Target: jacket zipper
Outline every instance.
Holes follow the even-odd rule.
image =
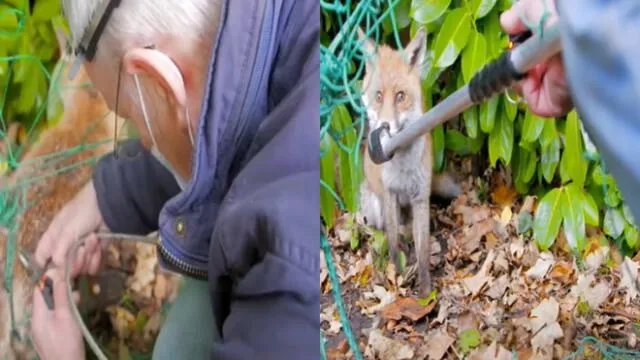
[[[179,259],[175,256],[163,246],[162,238],[157,247],[160,255],[163,260],[175,271],[186,276],[201,280],[208,280],[208,270],[195,267],[196,266],[191,265],[186,262]]]

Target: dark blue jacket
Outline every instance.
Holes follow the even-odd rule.
[[[320,355],[319,285],[319,114],[319,2],[314,0],[223,1],[221,29],[216,41],[207,81],[209,90],[205,97],[197,135],[192,179],[182,193],[169,172],[135,141],[127,142],[120,157],[106,156],[97,165],[94,178],[100,209],[111,231],[143,234],[159,229],[161,237],[160,256],[163,266],[189,276],[209,280],[211,300],[218,329],[223,337],[223,343],[214,347],[213,359],[316,359]]]

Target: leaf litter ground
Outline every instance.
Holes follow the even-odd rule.
[[[589,241],[583,262],[576,263],[561,230],[554,246],[548,252],[540,252],[531,237],[531,217],[537,204],[537,198],[519,196],[508,185],[508,172],[493,171],[478,179],[469,178],[463,183],[464,193],[449,204],[432,205],[431,224],[432,252],[431,267],[436,295],[429,299],[416,299],[413,290],[416,277],[413,246],[410,239],[403,242],[408,266],[400,274],[386,259],[386,243],[380,233],[366,226],[359,215],[344,214],[329,234],[343,298],[352,328],[366,359],[481,359],[512,360],[514,350],[518,359],[561,359],[576,351],[583,336],[593,336],[606,343],[627,349],[640,350],[640,299],[636,283],[640,259],[623,258],[596,229],[588,228]],[[326,337],[327,357],[331,359],[349,359],[353,357],[345,338],[333,297],[323,254],[321,252],[321,325]],[[576,359],[601,359],[597,349],[586,347]],[[408,226],[403,233],[410,237]]]
[[[121,270],[127,273],[126,288],[119,303],[106,309],[85,320],[93,335],[108,351],[113,359],[125,360],[150,359],[154,344],[167,312],[174,300],[180,283],[180,277],[175,274],[163,271],[159,267],[155,247],[148,244],[136,243],[113,243],[108,247],[105,268]]]

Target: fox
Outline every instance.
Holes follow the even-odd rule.
[[[17,169],[6,176],[0,189],[1,196],[18,198],[24,196],[23,202],[31,206],[16,215],[16,251],[13,257],[14,261],[12,285],[13,314],[16,326],[16,335],[12,331],[12,314],[9,301],[9,293],[0,287],[0,354],[9,359],[36,359],[36,353],[29,341],[29,322],[35,285],[18,259],[17,249],[21,248],[33,253],[39,240],[56,214],[90,181],[93,167],[88,160],[95,159],[113,150],[112,140],[117,136],[116,126],[119,120],[109,108],[99,92],[91,83],[82,65],[72,81],[68,77],[74,58],[70,51],[65,33],[60,29],[56,29],[56,36],[60,50],[60,61],[64,62],[60,75],[62,114],[59,123],[43,131],[39,136],[39,141],[28,147]],[[90,301],[111,301],[115,299],[100,299],[99,296],[121,296],[119,290],[124,289],[126,278],[117,273],[105,285],[102,277],[93,278],[108,289]],[[9,229],[0,229],[0,279],[4,277]],[[77,147],[101,142],[100,146],[89,146],[81,151],[47,160],[43,157]],[[24,190],[18,190],[16,184],[26,184]],[[78,163],[84,163],[69,170],[65,168]]]
[[[408,210],[411,215],[412,225],[412,237],[415,245],[418,269],[418,292],[420,297],[426,297],[431,293],[432,287],[430,272],[430,197],[432,193],[447,199],[456,198],[462,191],[451,175],[446,173],[436,174],[433,170],[432,134],[427,133],[405,148],[396,150],[392,159],[382,164],[375,164],[367,154],[363,155],[364,179],[360,187],[360,210],[367,224],[384,232],[388,240],[390,257],[397,269],[400,269],[400,261],[398,243],[401,210]],[[421,78],[425,75],[422,66],[426,58],[426,31],[421,28],[403,49],[396,50],[385,44],[377,46],[359,27],[357,33],[365,54],[365,70],[363,78],[361,100],[366,110],[368,132],[367,137],[374,130],[387,123],[390,136],[394,136],[408,124],[421,116],[425,110],[421,82]]]

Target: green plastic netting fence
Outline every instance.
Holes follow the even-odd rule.
[[[372,0],[354,1],[346,0],[333,2],[321,1],[321,32],[321,126],[320,130],[321,142],[320,156],[321,162],[321,215],[327,230],[332,227],[336,207],[343,211],[353,212],[357,210],[358,185],[362,179],[360,151],[365,132],[365,113],[359,98],[359,83],[364,71],[363,52],[357,39],[357,28],[361,27],[368,37],[380,42],[385,36],[396,44],[390,44],[400,49],[402,42],[397,23],[407,21],[402,15],[410,5],[412,12],[417,3],[431,4],[432,14],[413,14],[414,17],[439,17],[450,6],[464,7],[474,3],[478,13],[486,15],[499,1],[434,1]],[[338,309],[344,333],[354,358],[358,360],[363,359],[362,351],[351,328],[341,293],[326,233],[321,231],[320,240],[332,287],[332,294]],[[604,344],[594,337],[584,337],[576,351],[564,359],[598,358],[623,360],[640,358],[640,352],[629,351],[610,345]],[[523,21],[533,31],[540,33],[549,14],[545,6],[545,12],[539,24],[533,24]],[[324,334],[321,332],[321,357],[327,359]],[[501,6],[510,6],[511,0],[504,1]],[[511,358],[517,359],[515,349]],[[432,70],[438,66],[431,63]],[[416,31],[412,27],[411,35]],[[605,196],[607,191],[603,184]],[[435,76],[439,75],[436,68]]]
[[[3,282],[5,291],[10,295],[13,290],[13,277],[16,261],[18,218],[48,195],[40,190],[37,196],[26,197],[31,186],[37,186],[50,178],[70,171],[84,165],[92,165],[98,158],[94,156],[83,156],[82,161],[71,161],[74,157],[113,140],[109,139],[91,143],[86,140],[93,129],[90,125],[75,146],[61,145],[62,150],[23,160],[27,148],[37,143],[39,133],[49,126],[55,126],[62,114],[61,95],[87,85],[62,85],[61,78],[62,69],[66,66],[65,60],[58,57],[58,43],[55,36],[54,27],[65,29],[65,24],[60,12],[59,0],[46,0],[38,3],[33,13],[29,11],[28,1],[0,1],[0,227],[6,235],[6,253]],[[12,331],[15,335],[17,327],[28,325],[15,323],[13,297],[9,295]],[[18,181],[8,184],[6,178],[19,169],[27,169]],[[17,339],[24,342],[28,339]]]

